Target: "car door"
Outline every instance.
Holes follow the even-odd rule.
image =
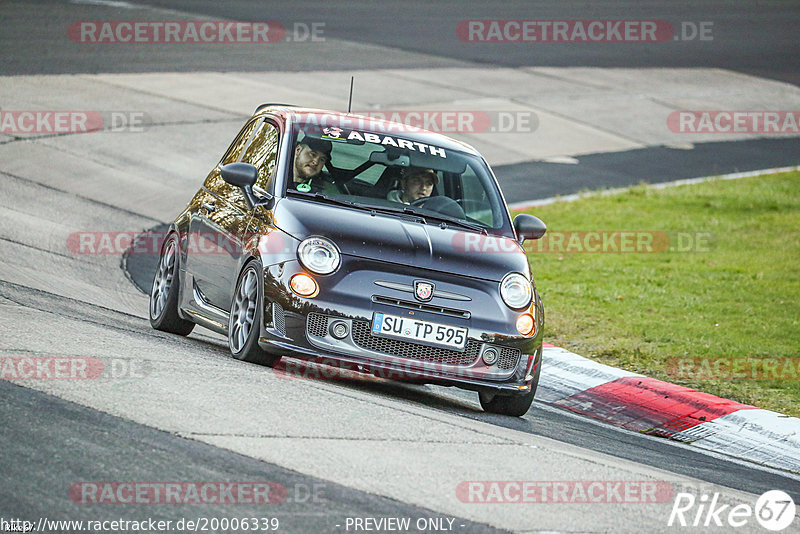
[[[219,165],[211,172],[204,185],[206,198],[190,224],[197,245],[191,268],[195,278],[196,287],[205,303],[225,311],[229,309],[244,251],[244,246],[250,237],[247,230],[253,210],[242,189],[227,183],[222,178]],[[235,142],[221,164],[231,163],[236,161],[250,163],[259,168],[259,183],[263,184],[274,172],[278,141],[278,131],[274,124],[261,117],[248,124],[243,131],[244,142]]]

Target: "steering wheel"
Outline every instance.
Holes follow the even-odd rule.
[[[350,182],[355,176],[352,172],[332,166],[330,162],[326,162],[325,167],[328,171],[327,177],[323,175],[325,174],[321,172],[320,176],[324,176],[325,181],[326,181],[334,185],[340,193],[349,195],[350,192],[346,184]]]
[[[340,194],[344,194],[349,195],[350,193],[345,184],[344,181],[340,181],[337,177],[329,173],[322,172],[315,178],[319,181],[332,186],[336,188],[337,192]]]
[[[465,219],[466,217],[465,213],[461,206],[454,200],[446,196],[436,196],[432,197],[424,197],[411,202],[410,206],[420,207],[456,218]]]

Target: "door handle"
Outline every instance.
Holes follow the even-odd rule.
[[[202,208],[208,211],[209,212],[215,212],[216,208],[215,203],[211,202],[212,203],[206,202],[202,204]]]

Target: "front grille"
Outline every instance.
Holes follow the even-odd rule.
[[[501,349],[499,358],[496,365],[501,369],[511,369],[516,367],[519,361],[520,357],[520,350],[507,347],[498,347]]]
[[[319,337],[323,337],[327,335],[328,317],[324,315],[316,313],[312,313],[308,315],[307,324],[307,332],[311,335]]]
[[[284,311],[282,307],[277,303],[272,303],[272,312],[274,328],[282,335],[286,334],[285,320]]]
[[[404,341],[388,338],[379,337],[371,335],[368,322],[354,321],[352,336],[356,344],[365,349],[394,356],[449,365],[470,365],[479,357],[480,343],[472,339],[468,341],[464,352],[457,351],[443,348],[426,346]]]
[[[371,335],[371,331],[369,323],[361,321],[352,321],[352,340],[361,348],[370,351],[398,357],[455,366],[465,366],[473,364],[478,358],[483,343],[474,339],[468,339],[464,352],[437,347],[433,347],[405,341]],[[308,334],[319,337],[325,337],[328,333],[329,316],[312,312],[307,319],[307,330]],[[517,349],[496,345],[492,345],[501,350],[496,366],[500,369],[507,370],[514,369],[518,364],[521,352]]]

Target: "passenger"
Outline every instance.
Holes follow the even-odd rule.
[[[339,193],[338,189],[329,180],[325,180],[321,173],[326,163],[331,160],[332,142],[307,136],[296,145],[294,156],[293,171],[293,183],[289,186],[300,191],[328,192]]]
[[[393,190],[388,193],[387,199],[391,201],[409,204],[417,200],[431,196],[434,185],[438,185],[439,179],[435,170],[431,169],[417,168],[410,168],[405,170],[402,174],[400,182],[400,189]]]

